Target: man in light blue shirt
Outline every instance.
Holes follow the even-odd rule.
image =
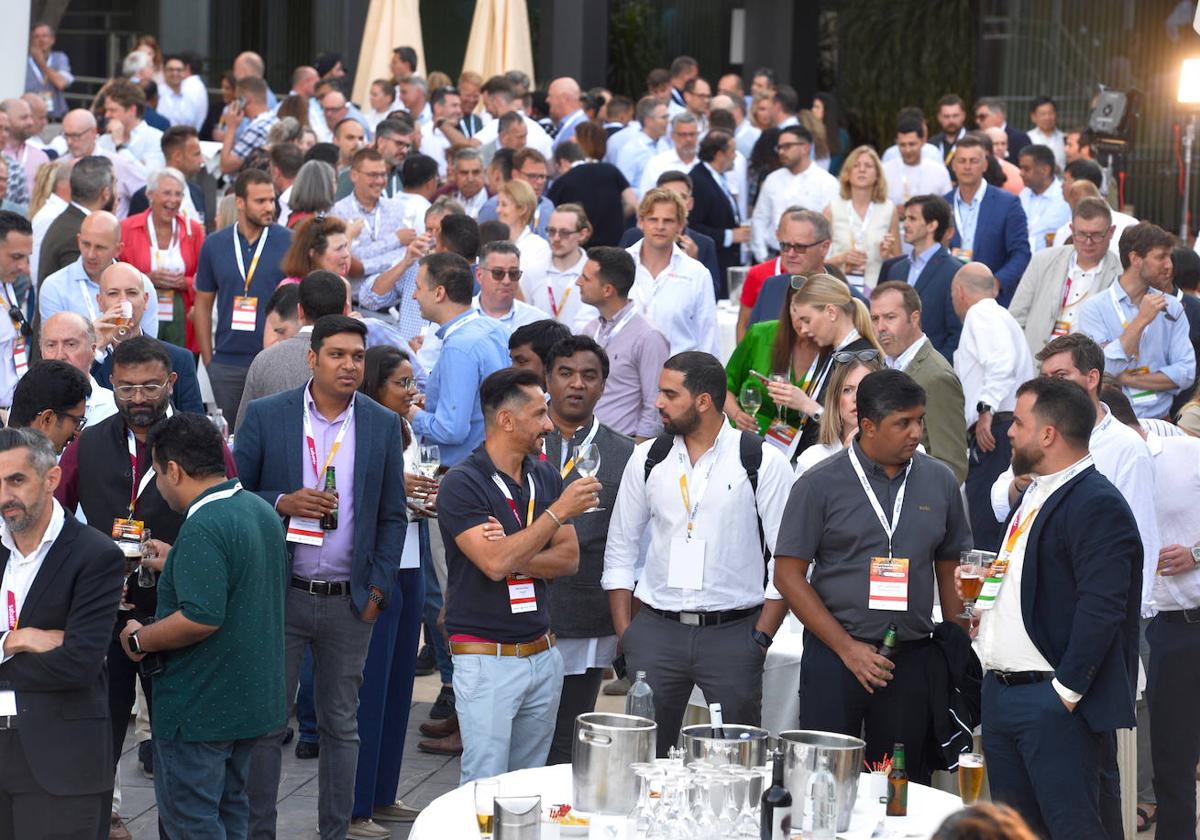
[[[1035,253],[1049,246],[1059,228],[1071,221],[1071,209],[1063,196],[1062,183],[1055,176],[1055,162],[1053,150],[1043,145],[1030,145],[1019,151],[1018,160],[1022,179],[1026,185],[1019,197],[1028,222],[1028,231],[1031,251]]]
[[[641,127],[640,132],[625,143],[617,157],[615,163],[630,184],[639,184],[646,164],[651,157],[659,151],[658,144],[661,138],[666,134],[668,122],[668,106],[660,100],[653,97],[643,97],[637,104],[635,115]]]
[[[450,468],[465,458],[484,440],[484,423],[479,398],[479,388],[484,379],[495,371],[509,366],[508,331],[502,324],[481,314],[471,306],[474,286],[474,276],[469,263],[457,254],[439,253],[423,257],[413,297],[418,303],[423,317],[440,325],[437,334],[442,343],[439,361],[428,378],[424,409],[414,406],[407,417],[420,440],[439,445],[442,466]]]
[[[1105,291],[1091,296],[1080,308],[1079,330],[1104,347],[1105,373],[1115,376],[1129,398],[1138,418],[1166,418],[1175,395],[1191,386],[1195,378],[1196,360],[1183,307],[1177,299],[1154,288],[1163,279],[1169,280],[1172,269],[1170,256],[1174,241],[1170,234],[1152,223],[1143,222],[1125,229],[1120,239],[1120,257],[1124,271],[1119,279]]]

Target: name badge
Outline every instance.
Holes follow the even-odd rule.
[[[1053,337],[1057,337],[1069,334],[1071,330],[1071,326],[1069,322],[1065,320],[1056,320],[1051,334]]]
[[[975,602],[973,612],[987,611],[993,608],[1001,588],[1004,577],[1007,571],[1008,561],[997,559],[992,565],[988,573],[979,595]]]
[[[161,290],[157,292],[157,315],[160,322],[164,321],[169,322],[174,320],[174,294],[173,290]]]
[[[952,251],[952,255],[964,262],[970,262],[972,258],[973,253],[972,249],[960,248],[954,248]]]
[[[19,337],[14,341],[13,354],[13,359],[17,377],[20,378],[27,372],[29,364],[27,344],[23,337]]]
[[[244,331],[253,332],[256,328],[257,317],[256,313],[257,307],[257,298],[239,296],[234,298],[234,306],[231,315],[231,329],[237,331]]]
[[[689,539],[682,537],[674,537],[671,542],[668,567],[667,583],[668,587],[695,590],[703,589],[703,577],[706,541],[702,539]]]
[[[868,608],[875,610],[898,611],[908,611],[909,560],[905,558],[876,556],[871,558],[869,586]]]
[[[531,577],[520,575],[509,575],[507,581],[510,603],[511,614],[519,614],[533,612],[537,610],[534,581]]]
[[[399,568],[402,570],[407,569],[421,569],[421,557],[419,537],[419,523],[411,521],[406,530],[406,535]]]
[[[321,527],[319,519],[305,517],[294,516],[289,517],[286,540],[295,543],[314,546],[319,546],[323,545],[324,531]]]
[[[772,420],[766,432],[765,441],[777,448],[786,455],[790,455],[793,442],[798,432],[797,428],[779,420]]]
[[[118,517],[113,520],[111,535],[118,546],[127,557],[141,557],[141,545],[144,528],[144,521]]]

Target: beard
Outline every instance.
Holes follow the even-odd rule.
[[[1013,447],[1012,454],[1012,467],[1015,475],[1023,475],[1031,473],[1040,464],[1044,457],[1043,453],[1039,449],[1035,453],[1025,450]]]
[[[39,519],[44,509],[46,502],[44,498],[39,498],[30,509],[23,502],[13,501],[0,508],[0,512],[10,532],[15,534],[24,532]]]
[[[127,425],[138,428],[148,428],[166,416],[166,409],[168,397],[159,404],[143,404],[137,405],[130,403],[118,403],[118,410]]]
[[[685,413],[679,417],[674,419],[670,418],[665,415],[661,415],[663,422],[665,432],[672,435],[687,435],[693,432],[700,425],[700,420],[698,412],[694,406]]]

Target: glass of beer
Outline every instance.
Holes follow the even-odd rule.
[[[970,620],[974,618],[974,604],[982,589],[984,580],[983,552],[971,550],[961,552],[959,579],[963,600],[964,612],[957,617]]]
[[[475,781],[474,788],[475,814],[480,835],[483,840],[487,840],[492,837],[494,821],[494,801],[499,791],[499,781],[492,779]]]
[[[961,800],[965,808],[976,803],[980,796],[984,773],[984,759],[981,753],[964,753],[959,755],[958,776]]]

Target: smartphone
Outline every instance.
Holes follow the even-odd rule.
[[[618,679],[627,679],[627,667],[624,653],[622,652],[612,661],[612,667]]]
[[[235,99],[239,112],[244,112],[246,105],[246,100],[244,96],[240,96]]]
[[[749,374],[760,380],[765,386],[770,383],[769,377],[755,370],[751,369],[749,372]]]

